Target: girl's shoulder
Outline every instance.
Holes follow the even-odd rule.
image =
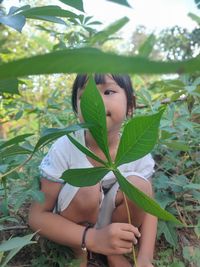
[[[42,178],[46,178],[52,181],[60,182],[64,182],[63,181],[59,179],[64,171],[74,166],[74,162],[79,161],[81,162],[80,157],[81,154],[77,152],[78,150],[71,142],[66,134],[56,140],[53,144],[49,150],[49,151],[43,159],[39,167]],[[72,136],[77,139],[77,141],[81,142],[81,138],[82,134],[76,132]]]
[[[63,136],[57,139],[52,146],[51,149],[59,151],[60,153],[68,151],[73,151],[74,146],[69,139],[67,135],[63,135]],[[84,132],[81,130],[75,132],[70,134],[72,137],[76,139],[79,143],[84,144]]]

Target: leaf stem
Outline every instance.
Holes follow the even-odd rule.
[[[121,193],[123,193],[123,197],[124,199],[127,212],[128,219],[128,223],[131,224],[132,224],[131,221],[131,219],[129,207],[128,205],[126,196],[124,192]],[[132,249],[132,254],[135,267],[137,267],[137,263],[135,249],[133,244]]]

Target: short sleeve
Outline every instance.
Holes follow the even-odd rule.
[[[43,159],[39,167],[40,173],[42,178],[45,178],[52,181],[63,183],[63,180],[61,179],[60,178],[65,170],[69,169],[69,161],[68,157],[69,151],[69,147],[68,143],[69,143],[68,137],[64,136],[60,138],[53,144],[48,153]]]
[[[125,177],[132,175],[138,176],[146,180],[147,180],[150,178],[151,178],[155,171],[154,170],[155,162],[151,155],[152,154],[147,154],[146,156],[142,157],[142,158],[128,164],[127,164],[126,168],[125,168],[123,173]]]

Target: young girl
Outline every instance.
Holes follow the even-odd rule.
[[[29,223],[33,230],[39,230],[40,234],[58,243],[71,247],[77,257],[81,259],[81,267],[92,266],[102,266],[101,263],[86,257],[86,254],[91,255],[90,251],[97,255],[102,254],[107,256],[107,264],[111,267],[132,267],[124,254],[132,252],[132,246],[138,243],[137,264],[138,267],[153,267],[152,263],[157,225],[157,219],[153,216],[144,212],[133,203],[128,200],[132,224],[128,224],[128,218],[123,195],[116,180],[113,173],[109,172],[98,184],[88,187],[75,187],[68,184],[63,184],[63,180],[59,178],[66,169],[84,168],[100,166],[98,162],[88,157],[75,147],[65,135],[56,141],[52,146],[49,152],[43,160],[40,166],[41,176],[41,190],[45,195],[45,199],[44,203],[33,203],[30,209],[29,219]],[[135,106],[134,96],[130,78],[128,75],[95,74],[95,82],[105,105],[109,147],[111,156],[114,161],[120,139],[120,129],[123,122],[127,117],[132,116]],[[142,158],[133,162],[121,165],[119,168],[124,177],[129,180],[132,184],[152,198],[152,187],[150,179],[153,173],[154,163],[150,153]],[[80,108],[80,100],[87,81],[87,75],[77,75],[73,86],[72,97],[72,106],[81,123],[83,120]],[[88,130],[80,130],[73,135],[76,139],[105,161],[105,157]]]

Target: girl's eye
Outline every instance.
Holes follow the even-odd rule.
[[[105,90],[104,95],[111,95],[115,93],[116,92],[110,89],[106,89],[108,90]]]

